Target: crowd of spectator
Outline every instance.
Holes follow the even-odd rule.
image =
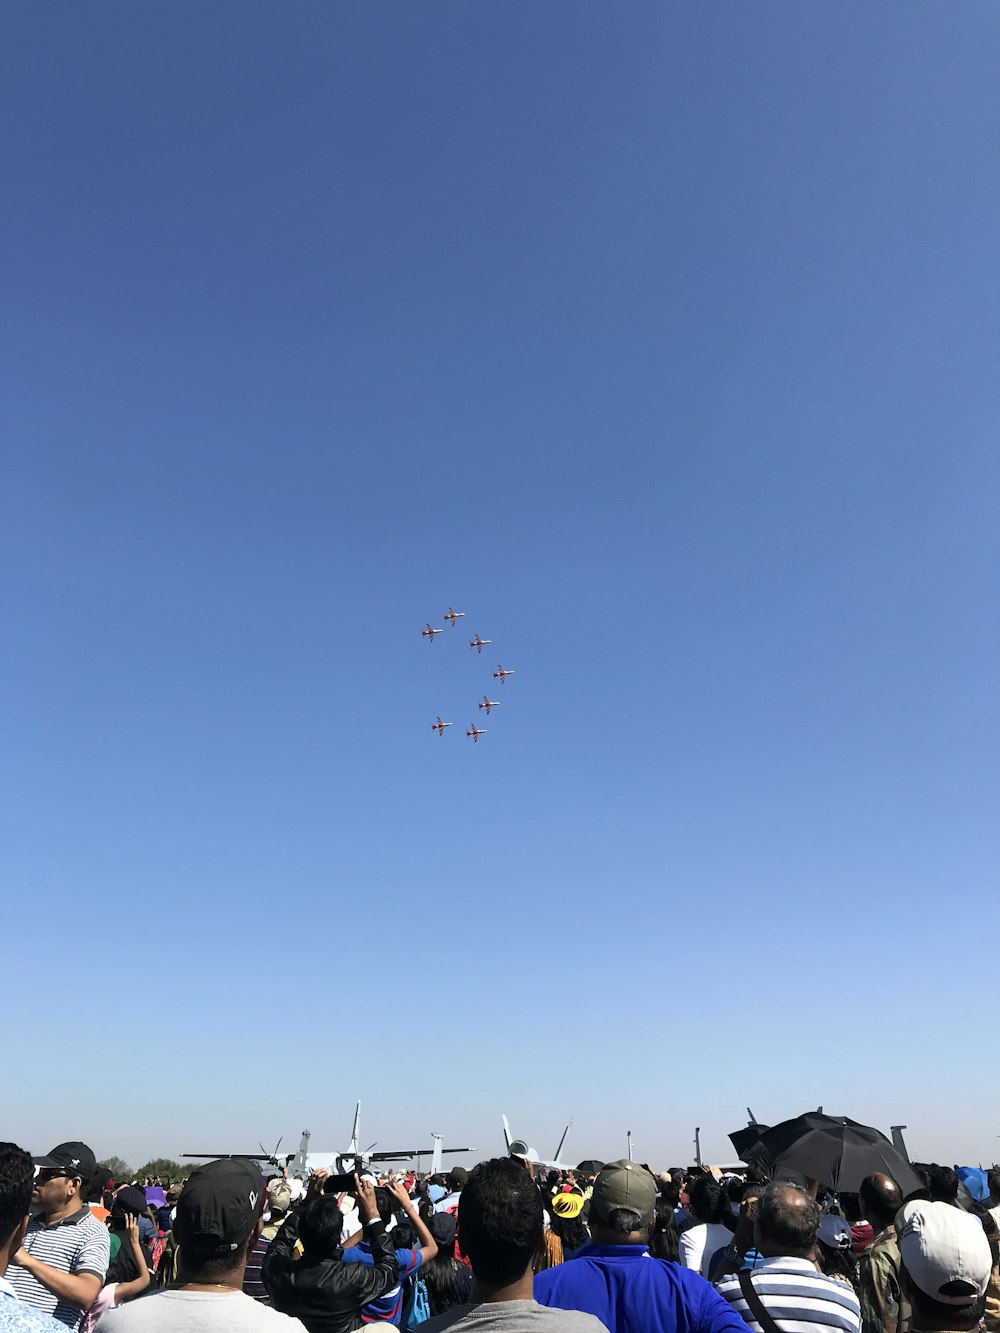
[[[856,1194],[836,1194],[821,1181],[697,1167],[660,1172],[628,1160],[583,1163],[578,1171],[546,1170],[516,1152],[441,1176],[353,1174],[345,1178],[317,1170],[306,1181],[276,1170],[267,1180],[250,1158],[222,1159],[197,1167],[184,1182],[114,1182],[84,1143],[66,1142],[36,1159],[12,1143],[0,1143],[0,1333],[217,1333],[345,1333],[376,1322],[404,1329],[570,1333],[968,1333],[1000,1333],[1000,1172],[918,1165],[908,1196],[885,1171],[867,1175]]]

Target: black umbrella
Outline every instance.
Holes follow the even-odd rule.
[[[832,1116],[819,1111],[812,1111],[781,1122],[765,1130],[760,1137],[761,1146],[771,1163],[775,1162],[794,1144],[810,1131],[818,1130],[835,1133],[839,1127],[849,1126],[875,1139],[885,1139],[880,1131],[860,1124],[844,1116]]]
[[[576,1173],[583,1176],[596,1175],[603,1169],[604,1163],[595,1159],[586,1159],[580,1162],[576,1168]]]
[[[774,1177],[779,1177],[783,1171],[794,1171],[825,1184],[838,1193],[856,1193],[866,1176],[878,1172],[886,1173],[896,1182],[905,1198],[924,1187],[910,1165],[879,1130],[842,1117],[827,1117],[815,1112],[774,1127],[761,1136],[760,1145],[772,1156]]]
[[[753,1122],[742,1129],[731,1132],[728,1136],[739,1158],[750,1165],[767,1167],[771,1160],[761,1145],[761,1139],[764,1133],[768,1131],[769,1126]]]

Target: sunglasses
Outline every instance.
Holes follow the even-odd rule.
[[[60,1169],[42,1169],[36,1174],[35,1181],[36,1184],[42,1184],[61,1177],[68,1177],[68,1172]]]

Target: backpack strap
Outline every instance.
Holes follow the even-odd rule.
[[[759,1325],[763,1333],[781,1333],[780,1327],[766,1309],[752,1282],[752,1276],[750,1270],[742,1270],[738,1276],[740,1289],[749,1307],[751,1313]]]

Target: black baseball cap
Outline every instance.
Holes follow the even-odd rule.
[[[97,1163],[94,1153],[86,1144],[74,1141],[58,1144],[45,1156],[32,1158],[34,1165],[41,1170],[65,1170],[69,1176],[80,1176],[85,1185],[89,1185],[97,1171]]]
[[[188,1178],[178,1201],[173,1231],[181,1247],[206,1258],[217,1258],[236,1251],[245,1243],[262,1212],[264,1196],[264,1180],[258,1168],[248,1159],[233,1158],[213,1161],[197,1168]]]

